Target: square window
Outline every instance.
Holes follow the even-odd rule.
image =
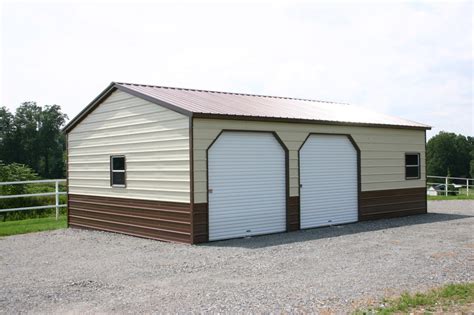
[[[125,173],[123,172],[113,172],[112,177],[113,177],[112,180],[113,184],[111,185],[125,185]]]
[[[406,153],[405,156],[405,169],[406,179],[419,179],[420,177],[420,154],[418,153]]]
[[[416,154],[406,154],[405,157],[405,164],[408,165],[418,165],[418,155]]]
[[[125,158],[123,157],[114,157],[112,158],[113,164],[113,170],[125,170]]]

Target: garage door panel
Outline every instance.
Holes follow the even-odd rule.
[[[301,228],[307,228],[353,222],[358,220],[358,201],[357,166],[357,152],[347,136],[333,135],[310,135],[300,151],[300,181],[301,187],[300,191],[301,205]]]
[[[209,189],[213,191],[209,193],[209,240],[216,240],[286,231],[286,192],[285,151],[271,133],[237,132],[223,132],[208,151]]]

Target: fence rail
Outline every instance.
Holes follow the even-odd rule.
[[[427,176],[427,194],[429,195],[436,196],[441,195],[448,196],[449,194],[454,195],[466,195],[468,196],[474,194],[474,179],[472,178],[446,177],[440,176]]]
[[[35,193],[26,194],[4,195],[0,195],[0,199],[22,198],[44,196],[55,196],[55,205],[49,205],[0,209],[0,213],[14,211],[23,211],[55,208],[56,220],[59,216],[59,209],[62,207],[67,207],[67,204],[59,204],[59,196],[68,194],[63,191],[59,191],[59,183],[64,183],[67,179],[50,179],[46,180],[32,180],[24,181],[0,182],[0,186],[11,185],[28,184],[55,183],[55,192]],[[447,196],[450,194],[454,194],[458,195],[465,194],[469,197],[469,194],[474,194],[474,179],[472,178],[446,177],[440,176],[427,176],[427,195],[443,195]]]
[[[51,183],[55,184],[55,192],[36,193],[28,194],[4,195],[0,195],[0,199],[20,198],[42,196],[55,196],[55,204],[53,205],[36,206],[26,207],[11,208],[5,209],[0,209],[0,213],[4,212],[17,211],[22,211],[42,209],[46,209],[55,208],[56,221],[58,220],[59,214],[59,208],[68,206],[65,204],[59,204],[59,195],[65,195],[68,193],[59,191],[59,183],[66,182],[66,179],[52,179],[50,180],[34,180],[24,181],[4,182],[0,182],[0,186],[10,185],[29,184]]]

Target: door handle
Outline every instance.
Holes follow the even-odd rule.
[[[213,189],[208,189],[208,193],[213,193]]]

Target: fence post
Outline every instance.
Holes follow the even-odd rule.
[[[445,180],[445,196],[448,196],[448,177],[446,177]]]
[[[469,196],[469,179],[466,179],[466,188],[467,196]]]
[[[58,220],[59,214],[59,181],[55,181],[55,196],[56,216],[56,220]]]

